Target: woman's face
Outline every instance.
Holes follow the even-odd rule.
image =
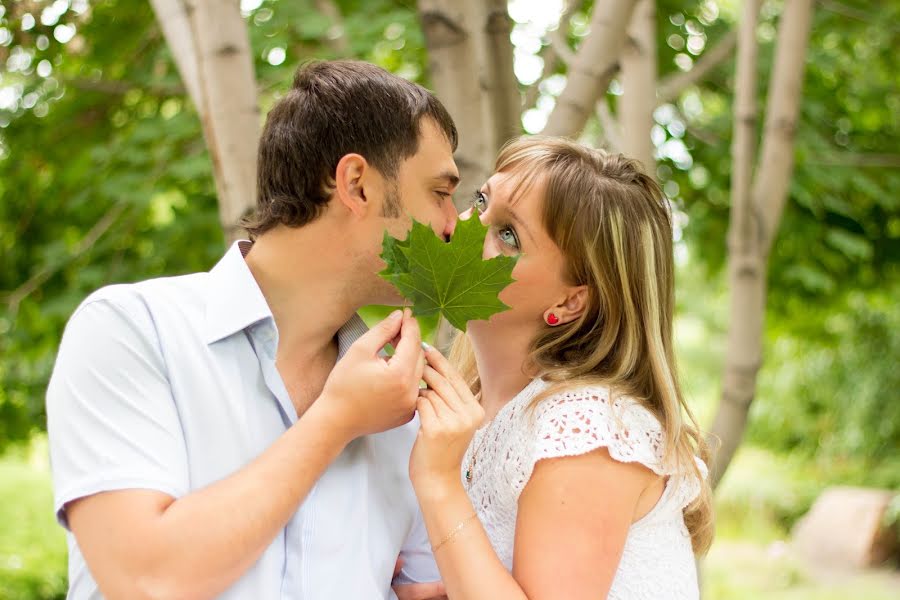
[[[489,227],[484,246],[483,257],[487,259],[502,255],[519,257],[512,274],[514,281],[501,292],[499,298],[511,309],[492,316],[488,322],[474,321],[469,323],[470,332],[473,327],[477,330],[486,325],[492,327],[504,325],[532,327],[533,331],[545,326],[544,314],[564,298],[570,287],[564,281],[564,259],[562,253],[546,232],[541,218],[544,186],[540,181],[526,189],[515,190],[519,177],[509,173],[495,173],[474,195],[472,208],[461,214],[462,219],[469,218],[473,210],[477,209],[482,222]]]

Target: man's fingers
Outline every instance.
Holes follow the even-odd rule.
[[[396,364],[396,363],[408,365],[412,369],[413,369],[421,351],[421,334],[418,323],[412,315],[410,309],[404,309],[402,321],[402,327],[400,331],[400,340],[396,346],[396,350],[390,362]]]
[[[392,341],[401,331],[402,320],[403,313],[397,310],[367,332],[356,341],[354,345],[364,348],[368,355],[374,356],[386,345]]]
[[[446,597],[446,589],[442,582],[432,582],[428,583],[402,584],[392,586],[399,600],[440,600]]]

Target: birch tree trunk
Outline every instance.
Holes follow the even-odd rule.
[[[508,13],[506,0],[486,0],[477,3],[480,9],[483,29],[484,43],[478,45],[482,50],[482,85],[487,95],[487,108],[486,117],[492,136],[488,168],[492,168],[494,156],[504,143],[522,133],[521,115],[522,107],[522,98],[514,71],[513,48],[510,37],[512,29],[512,21]]]
[[[205,138],[212,162],[217,191],[220,222],[228,242],[238,239],[242,231],[239,224],[241,217],[255,205],[256,161],[260,123],[255,80],[247,29],[237,2],[226,0],[151,0],[159,22],[183,80],[200,117]]]
[[[595,3],[589,35],[582,43],[569,66],[567,83],[554,108],[542,133],[553,136],[575,136],[583,129],[599,98],[605,93],[609,83],[618,69],[618,62],[636,0],[610,0],[606,2]]]
[[[653,112],[656,107],[657,70],[656,17],[655,0],[639,0],[634,12],[627,32],[628,38],[623,49],[621,62],[622,70],[621,78],[623,87],[623,95],[619,104],[619,119],[622,131],[621,141],[623,153],[640,161],[646,173],[655,178],[655,164],[651,132],[653,124]]]
[[[760,163],[751,184],[756,119],[755,88],[757,53],[755,34],[760,0],[745,0],[738,41],[738,55],[733,152],[732,208],[729,235],[728,277],[731,296],[728,338],[720,404],[711,429],[711,437],[722,442],[711,464],[711,481],[714,486],[720,481],[742,439],[750,406],[755,396],[757,375],[761,362],[766,293],[766,273],[768,253],[778,228],[793,169],[793,149],[812,11],[812,0],[787,0],[779,27],[774,68],[769,85],[767,115]]]
[[[477,46],[480,36],[476,35],[479,10],[476,0],[419,0],[418,9],[427,47],[429,70],[434,90],[455,121],[459,134],[459,145],[454,157],[459,168],[461,180],[455,200],[458,209],[463,209],[472,190],[487,179],[492,162],[490,136],[484,133],[492,131],[492,126],[485,122],[486,111],[483,106],[483,94],[479,82],[479,57],[482,53]]]

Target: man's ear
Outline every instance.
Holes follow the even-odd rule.
[[[366,193],[367,179],[371,179],[374,172],[364,157],[358,154],[352,153],[343,156],[339,161],[335,173],[335,199],[349,211],[358,216],[365,216],[366,212],[370,210],[371,202]]]

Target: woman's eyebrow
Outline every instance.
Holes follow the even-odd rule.
[[[537,245],[537,243],[529,228],[521,218],[510,207],[500,205],[495,207],[502,215],[507,217],[516,224],[523,229],[534,244]],[[491,190],[490,183],[486,182],[484,187],[489,198],[491,195]]]

